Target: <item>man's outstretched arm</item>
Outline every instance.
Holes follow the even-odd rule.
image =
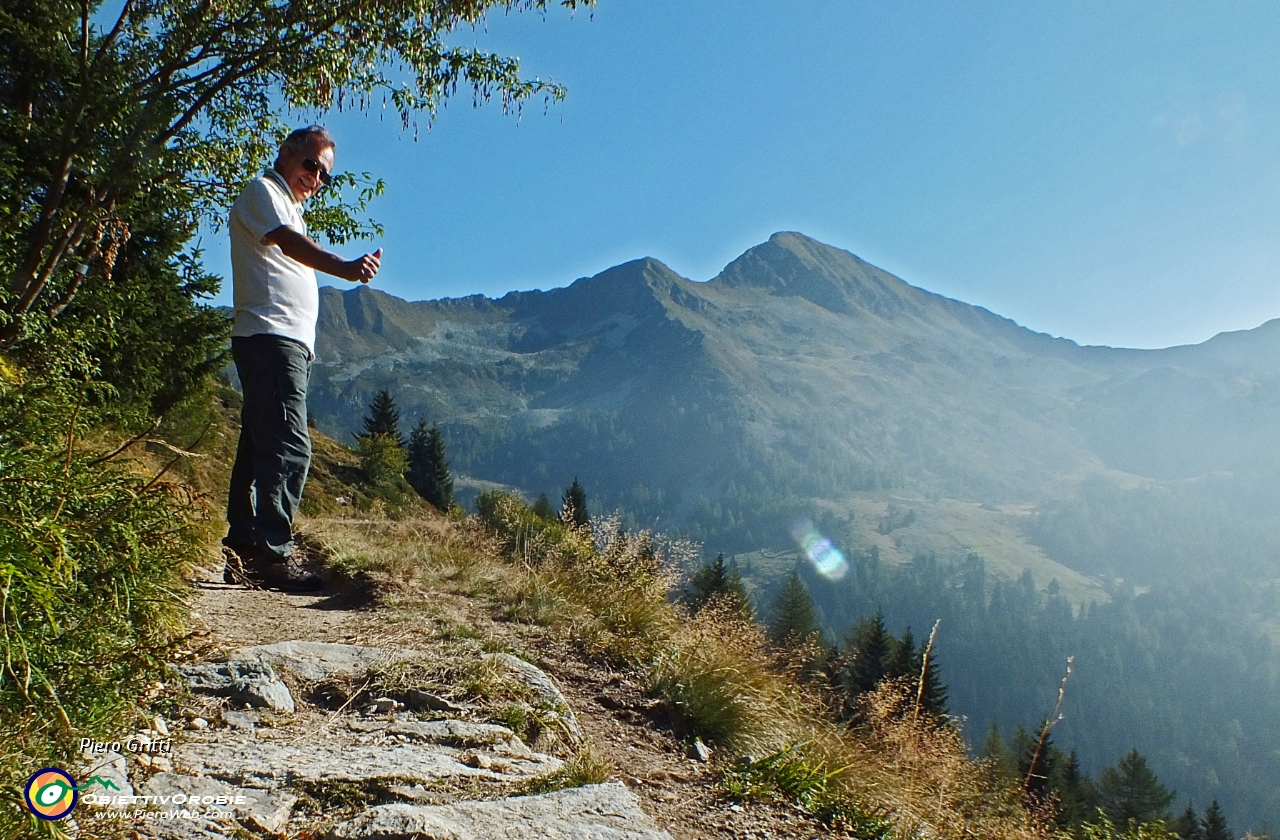
[[[353,260],[348,261],[326,250],[310,238],[287,226],[282,226],[266,234],[264,238],[276,245],[289,257],[315,270],[354,282],[368,283],[377,273],[380,267],[381,248]]]

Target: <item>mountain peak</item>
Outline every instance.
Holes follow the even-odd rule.
[[[780,296],[798,296],[828,310],[847,315],[862,309],[887,318],[918,309],[920,291],[849,252],[823,243],[797,232],[777,232],[768,241],[750,249],[733,261],[711,282],[735,288],[759,288]]]

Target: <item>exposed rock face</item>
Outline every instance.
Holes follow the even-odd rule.
[[[236,704],[249,704],[256,707],[291,713],[296,711],[294,700],[288,688],[280,679],[270,664],[265,662],[238,660],[234,659],[228,662],[181,666],[177,669],[193,692],[223,697]]]
[[[482,802],[467,802],[441,806],[397,804],[378,806],[351,820],[335,827],[328,836],[329,840],[490,840],[497,837],[506,840],[670,840],[670,836],[641,811],[636,797],[619,782],[563,790],[543,795]]]

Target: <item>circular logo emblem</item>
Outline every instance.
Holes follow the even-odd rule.
[[[74,781],[68,773],[58,768],[49,767],[38,771],[30,777],[24,789],[24,798],[28,809],[38,817],[47,820],[59,820],[69,815],[77,803],[78,797]]]

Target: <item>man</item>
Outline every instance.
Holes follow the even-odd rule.
[[[319,300],[315,269],[354,282],[366,283],[379,272],[381,249],[347,262],[308,238],[301,205],[330,181],[336,143],[320,125],[294,130],[281,146],[273,167],[247,186],[230,212],[234,313],[232,353],[243,391],[242,424],[231,480],[227,512],[228,534],[223,541],[226,564],[224,579],[288,591],[314,591],[321,588],[320,578],[304,570],[293,556],[292,522],[302,495],[310,463],[311,445],[308,432],[306,397],[314,346]]]

